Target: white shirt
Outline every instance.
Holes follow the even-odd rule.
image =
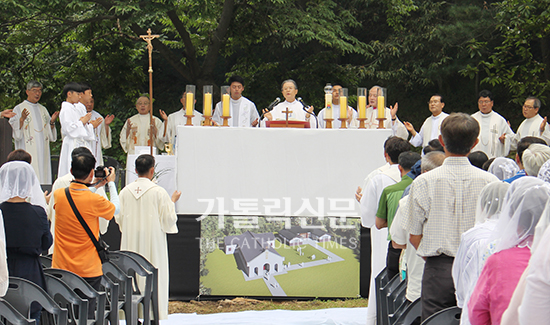
[[[409,243],[409,234],[401,225],[401,221],[403,217],[403,212],[406,211],[408,202],[408,195],[400,199],[398,211],[397,210],[393,221],[390,228],[390,234],[393,241],[400,245],[406,245],[405,252],[403,258],[406,264],[407,276],[406,275],[407,283],[406,297],[409,301],[413,302],[421,296],[421,284],[425,261],[416,254],[416,250],[413,245]]]

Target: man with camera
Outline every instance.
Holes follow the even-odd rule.
[[[112,219],[118,206],[118,195],[114,185],[115,173],[114,168],[103,168],[96,174],[99,178],[94,176],[95,159],[89,150],[82,150],[80,154],[72,154],[71,173],[74,177],[68,188],[68,194],[64,188],[57,189],[53,195],[55,201],[54,206],[56,216],[55,225],[55,237],[52,267],[68,270],[81,276],[97,290],[99,287],[102,274],[102,264],[95,245],[77,217],[77,211],[96,239],[99,237],[99,218],[108,220]],[[103,186],[107,181],[110,185],[111,202],[100,195],[91,192],[89,187],[96,185]],[[70,198],[74,203],[74,207],[71,207]],[[93,316],[94,309],[92,306],[90,311]]]

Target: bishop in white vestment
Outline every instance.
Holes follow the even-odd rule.
[[[41,184],[52,184],[50,149],[50,142],[55,142],[57,139],[57,130],[54,123],[58,116],[59,112],[55,112],[51,118],[46,108],[38,102],[42,94],[42,85],[35,81],[30,81],[27,86],[27,99],[15,107],[12,112],[17,114],[10,118],[9,122],[13,130],[12,134],[14,139],[15,149],[21,149],[26,151],[31,155],[32,159],[31,164]]]
[[[310,122],[310,128],[316,128],[317,126],[315,119],[311,117],[313,110],[313,106],[308,107],[306,113],[304,106],[300,101],[296,100],[296,96],[298,92],[298,88],[294,80],[289,79],[282,82],[282,93],[285,98],[285,101],[275,106],[271,112],[264,108],[264,118],[262,121],[262,126],[265,126],[266,121],[279,120],[286,120],[288,115],[288,120],[303,121]]]
[[[398,105],[396,102],[395,105],[390,108],[386,107],[384,110],[384,128],[392,130],[392,135],[407,140],[409,135],[405,126],[399,119],[396,114],[397,113]],[[379,109],[377,107],[377,93],[380,86],[373,86],[369,91],[368,102],[369,100],[368,106],[366,109],[366,119],[365,124],[367,129],[377,129],[379,125],[378,116]]]
[[[166,190],[151,181],[154,174],[154,157],[150,155],[141,155],[136,160],[136,171],[139,177],[136,181],[127,185],[120,193],[120,213],[115,216],[121,232],[121,250],[130,250],[143,256],[153,264],[158,269],[159,275],[158,283],[159,289],[159,319],[167,319],[168,313],[169,285],[169,265],[167,241],[166,234],[178,233],[176,213],[174,203],[179,197],[178,192],[174,192],[171,199]]]
[[[150,126],[149,103],[149,98],[142,96],[136,101],[136,109],[140,112],[127,120],[122,129],[120,135],[120,143],[123,150],[129,154],[134,154],[135,146],[150,146]],[[164,149],[164,143],[162,135],[163,135],[164,128],[163,124],[159,118],[153,117],[156,129],[153,127],[153,145],[162,150]]]

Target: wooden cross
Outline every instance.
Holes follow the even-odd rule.
[[[152,51],[153,49],[152,40],[156,38],[160,37],[160,35],[151,35],[151,29],[149,28],[146,35],[140,35],[140,38],[147,42],[148,53],[149,57],[149,83],[150,117],[150,154],[153,155],[153,134],[152,129],[154,124],[153,115],[153,98],[152,75],[153,71],[152,66]]]
[[[285,113],[286,117],[285,116],[286,124],[287,129],[288,127],[288,122],[289,114],[293,112],[294,111],[289,111],[289,110],[288,106],[285,111],[282,111],[282,113]]]

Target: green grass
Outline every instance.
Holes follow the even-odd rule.
[[[326,259],[328,256],[310,245],[302,245],[302,251],[303,255],[300,256],[296,248],[283,244],[276,240],[275,246],[276,251],[282,256],[285,257],[284,263],[288,265],[289,261],[292,265],[301,263],[302,262],[309,262],[319,260]],[[317,257],[313,260],[310,258],[313,254]]]
[[[344,261],[308,268],[291,271],[287,274],[277,275],[275,277],[288,296],[304,296],[304,291],[306,296],[319,297],[357,297],[359,294],[359,262],[355,257],[352,250],[334,242],[328,242],[324,244],[328,250],[345,259]]]
[[[288,296],[331,297],[357,297],[359,293],[359,263],[352,250],[333,242],[319,244],[339,256],[345,259],[345,261],[291,271],[286,274],[274,276]],[[238,270],[233,255],[226,255],[219,249],[207,255],[206,267],[209,271],[207,276],[200,278],[204,286],[212,289],[211,295],[252,296],[271,296],[270,292],[262,279],[245,281],[242,272]],[[284,252],[284,254],[294,255],[301,258],[305,257],[309,261],[307,253],[300,257],[293,249],[284,249],[277,245],[279,253]],[[308,245],[315,254],[321,254],[326,259],[326,255]],[[289,262],[285,258],[285,263]]]
[[[242,271],[238,269],[233,255],[227,255],[219,249],[207,255],[206,267],[210,272],[200,279],[204,286],[212,289],[211,295],[259,296],[272,296],[263,279],[245,281]]]

